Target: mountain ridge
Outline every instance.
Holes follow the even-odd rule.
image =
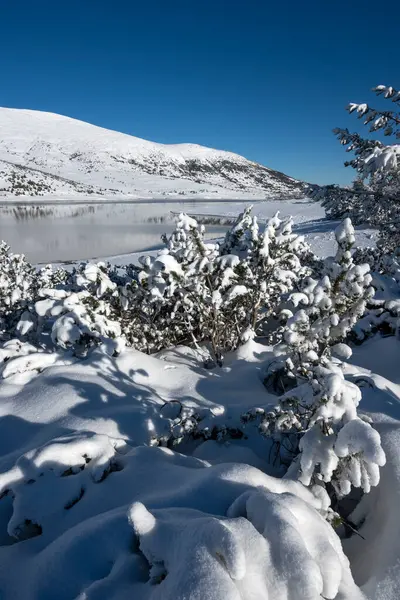
[[[42,196],[55,195],[66,197],[93,195],[104,197],[158,198],[179,196],[205,198],[262,198],[305,197],[308,185],[278,171],[273,170],[232,152],[210,148],[193,143],[165,144],[153,142],[53,113],[22,109],[0,108],[0,196],[12,197],[24,195]]]

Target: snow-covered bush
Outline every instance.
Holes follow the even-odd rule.
[[[354,262],[358,264],[367,262],[371,266],[372,284],[375,290],[375,296],[367,303],[368,309],[366,314],[357,324],[354,330],[354,339],[356,343],[363,341],[372,334],[379,332],[383,335],[393,335],[399,332],[400,318],[400,247],[389,254],[383,254],[381,248],[357,248],[353,255]]]
[[[215,361],[221,365],[224,352],[233,349],[258,331],[262,323],[276,312],[283,296],[290,292],[307,268],[305,258],[311,254],[303,239],[292,232],[292,223],[291,219],[281,220],[277,215],[268,221],[264,228],[260,228],[257,219],[248,208],[237,220],[221,244],[204,242],[204,226],[199,226],[195,220],[183,214],[179,216],[175,232],[165,241],[166,247],[157,257],[141,257],[142,270],[122,289],[123,329],[130,343],[145,351],[156,351],[172,345],[210,343]]]
[[[7,338],[7,334],[9,330],[15,327],[30,301],[34,298],[35,292],[35,285],[37,276],[34,268],[27,261],[24,255],[14,254],[10,252],[10,247],[4,242],[0,242],[0,335]]]
[[[120,325],[114,317],[113,305],[118,301],[117,284],[110,279],[109,275],[115,271],[103,263],[93,264],[89,263],[83,264],[74,269],[62,288],[42,288],[40,292],[41,300],[35,304],[35,311],[41,319],[48,317],[55,317],[51,330],[51,337],[54,344],[65,349],[73,346],[76,353],[86,353],[91,346],[107,342],[114,351],[121,345],[120,339],[122,334]],[[109,344],[112,339],[114,344]]]
[[[273,376],[277,382],[276,371],[280,374],[281,385],[287,384],[287,391],[280,397],[278,406],[267,414],[264,410],[252,411],[243,417],[245,421],[256,418],[260,419],[260,429],[264,434],[273,436],[282,446],[282,455],[291,461],[299,453],[299,479],[306,485],[317,483],[332,483],[338,497],[348,494],[352,486],[362,488],[366,493],[379,482],[379,467],[386,463],[378,434],[369,423],[359,417],[356,411],[362,396],[359,388],[353,383],[346,381],[338,359],[348,359],[351,355],[351,349],[345,342],[349,333],[363,315],[368,301],[374,294],[368,264],[358,265],[354,264],[350,251],[354,241],[354,232],[350,220],[346,219],[335,231],[338,248],[335,258],[325,262],[326,275],[319,281],[310,278],[304,281],[300,291],[291,295],[293,310],[287,321],[283,343],[276,348],[277,360],[271,363],[273,370],[267,373],[267,378]]]
[[[78,266],[70,273],[62,269],[53,270],[49,266],[37,272],[31,268],[32,280],[29,301],[25,303],[23,312],[14,312],[13,322],[9,323],[8,334],[12,338],[15,334],[39,347],[50,349],[54,346],[63,349],[72,349],[76,355],[84,355],[94,345],[110,340],[118,340],[121,336],[121,327],[112,317],[112,299],[116,302],[118,298],[117,285],[111,281],[107,274],[107,267],[100,262],[98,265],[87,263]]]

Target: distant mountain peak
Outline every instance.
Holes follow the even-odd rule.
[[[260,199],[266,198],[303,197],[306,193],[307,185],[284,174],[265,167],[234,153],[210,148],[191,143],[165,145],[149,141],[125,134],[113,131],[71,118],[51,113],[31,110],[0,108],[0,196],[10,197],[24,195],[77,198],[88,195],[105,197],[148,198],[233,198]]]

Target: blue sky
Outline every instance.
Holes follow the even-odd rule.
[[[63,0],[2,0],[0,26],[0,106],[28,108],[56,112],[148,139],[165,143],[194,142],[235,152],[304,180],[320,183],[345,183],[351,181],[352,171],[342,166],[346,155],[330,131],[337,125],[360,130],[358,121],[345,113],[344,108],[349,101],[361,102],[374,99],[368,89],[379,83],[400,86],[397,37],[386,30],[386,15],[397,22],[400,15],[398,1],[386,0],[383,14],[379,16],[379,3],[365,0],[362,4],[345,0],[311,1],[227,0]]]

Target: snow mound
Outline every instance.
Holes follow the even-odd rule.
[[[69,439],[60,439],[18,460],[16,469],[28,464],[18,482],[8,488],[14,490],[14,511],[8,530],[14,536],[21,532],[15,525],[24,519],[26,533],[1,556],[13,567],[13,576],[8,578],[8,593],[2,597],[28,600],[123,599],[130,597],[140,600],[252,600],[256,597],[262,600],[311,600],[315,599],[360,600],[364,597],[353,581],[347,559],[343,553],[339,539],[320,513],[322,502],[298,482],[276,479],[246,465],[224,464],[217,466],[161,448],[137,448],[119,456],[119,469],[109,469],[110,462],[118,450],[118,442],[102,436],[80,437]]]
[[[89,483],[103,481],[111,472],[120,468],[116,455],[125,447],[125,441],[109,438],[108,436],[88,433],[59,438],[41,448],[29,451],[20,457],[13,468],[0,475],[0,494],[13,496],[13,513],[7,527],[8,534],[19,540],[28,538],[48,527],[52,527],[52,520],[57,513],[71,509],[82,497]]]

